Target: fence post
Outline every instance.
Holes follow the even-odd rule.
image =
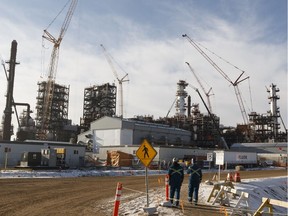
[[[168,173],[165,177],[165,188],[166,190],[165,189],[166,195],[166,201],[169,201],[169,176]]]
[[[120,204],[120,200],[122,189],[122,183],[119,183],[118,181],[117,185],[115,199],[113,214],[113,216],[118,216],[119,208]]]

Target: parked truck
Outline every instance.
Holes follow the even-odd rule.
[[[254,167],[258,165],[257,158],[257,153],[255,152],[239,152],[225,151],[221,150],[223,151],[214,151],[215,155],[215,164],[218,165],[222,165],[228,168],[233,168],[238,165],[241,165],[245,167]]]

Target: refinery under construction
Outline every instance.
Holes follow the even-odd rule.
[[[119,84],[109,83],[87,86],[83,91],[83,113],[79,125],[73,124],[72,120],[68,118],[69,106],[70,86],[60,85],[55,81],[60,44],[68,27],[78,1],[73,0],[71,4],[59,34],[58,38],[53,37],[48,30],[44,30],[43,38],[53,43],[53,47],[46,81],[38,82],[38,88],[35,119],[31,115],[31,104],[14,102],[13,94],[17,49],[17,42],[12,40],[10,61],[8,71],[3,64],[7,79],[6,105],[0,133],[0,140],[10,142],[12,134],[16,135],[16,141],[34,140],[47,141],[69,142],[73,144],[85,145],[87,151],[94,151],[104,145],[96,145],[96,130],[106,129],[111,131],[116,128],[108,127],[109,123],[127,125],[133,122],[126,130],[113,131],[107,138],[119,136],[110,142],[117,145],[114,141],[119,139],[119,146],[133,145],[139,146],[145,138],[155,146],[177,147],[211,149],[229,149],[232,144],[237,143],[276,143],[287,142],[287,129],[281,116],[277,102],[280,98],[278,94],[279,90],[273,82],[267,90],[270,107],[269,111],[264,114],[253,112],[246,114],[237,84],[248,78],[241,78],[243,72],[234,83],[201,49],[188,35],[183,35],[223,77],[233,85],[242,115],[244,124],[239,124],[234,127],[226,127],[221,124],[220,117],[213,113],[209,99],[210,91],[202,91],[207,98],[203,98],[199,90],[184,80],[178,79],[176,95],[174,102],[166,116],[154,119],[152,115],[136,116],[127,120],[123,118],[123,103],[122,82],[128,81],[126,74],[122,79],[118,78],[117,72],[112,70]],[[200,110],[198,103],[192,103],[191,98],[186,89],[188,87],[194,88],[206,110]],[[141,127],[145,124],[145,133],[130,135],[130,127]],[[11,122],[13,112],[15,114],[18,122],[17,134],[14,134],[14,129]],[[96,122],[106,117],[122,120],[119,123],[109,119],[101,125]],[[16,106],[27,106],[26,110],[18,116]],[[186,62],[201,87],[200,81],[188,62]],[[101,45],[111,66],[111,59],[105,48]],[[170,111],[175,107],[175,114],[169,117]],[[118,114],[115,113],[119,106]]]

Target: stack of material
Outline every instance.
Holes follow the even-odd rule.
[[[117,167],[124,166],[128,167],[132,166],[133,156],[133,155],[124,152],[118,151],[107,151],[107,166],[112,166]]]

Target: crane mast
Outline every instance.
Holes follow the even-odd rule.
[[[200,80],[196,74],[194,70],[188,62],[186,62],[186,63],[190,69],[196,79],[203,91],[207,98],[208,107],[211,113],[212,113],[212,108],[210,98],[211,95],[214,95],[212,94],[210,94],[212,89],[211,87],[209,90],[210,91],[206,91]]]
[[[58,38],[56,38],[50,33],[49,33],[47,29],[45,29],[42,37],[47,40],[53,44],[53,49],[51,54],[49,66],[48,71],[48,77],[45,89],[44,97],[43,114],[42,119],[41,130],[39,133],[40,138],[44,139],[46,136],[49,129],[52,107],[52,103],[54,90],[54,86],[55,82],[58,63],[59,55],[59,51],[60,45],[66,32],[68,28],[77,4],[78,0],[72,0],[65,18],[60,31]]]
[[[248,117],[246,112],[242,98],[238,85],[241,82],[249,78],[249,76],[240,80],[241,76],[244,74],[244,70],[237,79],[233,82],[223,70],[206,54],[190,37],[186,34],[185,34],[181,36],[184,37],[185,37],[192,46],[209,62],[224,78],[225,79],[234,87],[234,89],[238,104],[240,108],[241,114],[245,125],[246,124],[247,126],[248,121]]]
[[[125,74],[121,79],[119,78],[116,70],[114,66],[112,61],[113,57],[108,53],[103,44],[100,44],[100,45],[102,48],[106,58],[111,68],[114,75],[118,82],[118,90],[120,99],[118,100],[119,104],[119,114],[122,119],[124,111],[123,106],[123,85],[122,87],[123,82],[127,82],[129,81],[128,77],[128,73]]]

